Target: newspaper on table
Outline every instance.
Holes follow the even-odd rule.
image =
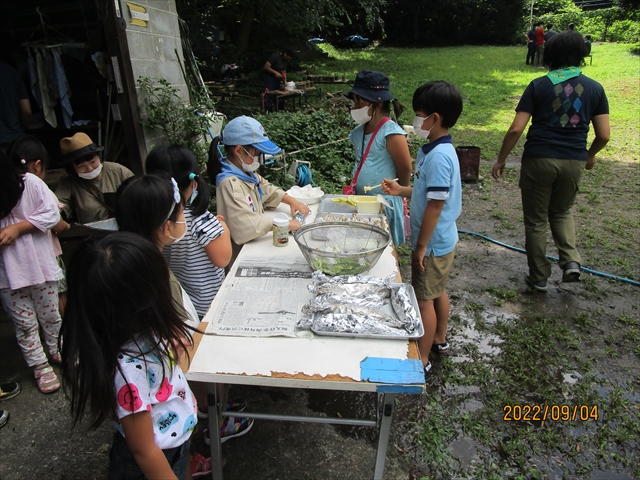
[[[246,257],[241,259],[233,277],[225,279],[225,285],[217,295],[221,295],[214,317],[207,328],[207,332],[219,335],[264,337],[273,336],[296,337],[296,324],[309,314],[302,314],[302,307],[314,296],[306,287],[311,283],[312,271],[303,257]]]

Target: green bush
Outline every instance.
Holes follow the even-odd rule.
[[[566,9],[559,13],[543,15],[538,19],[547,24],[551,23],[558,32],[568,28],[569,23],[574,23],[578,31],[584,35],[588,34],[592,35],[592,41],[606,41],[626,43],[633,43],[638,41],[640,36],[640,12],[624,10],[617,7],[585,11],[577,9]]]
[[[261,122],[270,139],[287,152],[300,152],[286,155],[287,167],[295,159],[311,162],[311,170],[314,183],[326,193],[341,193],[343,187],[350,180],[354,162],[353,148],[351,142],[345,139],[354,125],[350,118],[345,102],[338,98],[337,104],[327,102],[320,108],[307,112],[281,112],[277,114],[259,115],[255,118]],[[264,169],[263,173],[268,180],[285,188],[291,186],[293,179],[284,177],[281,169]]]

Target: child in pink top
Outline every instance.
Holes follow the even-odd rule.
[[[18,342],[28,366],[33,367],[39,389],[44,393],[55,392],[61,385],[47,359],[40,339],[41,332],[52,360],[59,363],[58,342],[61,320],[58,309],[57,283],[62,277],[62,272],[57,263],[48,231],[58,224],[60,217],[56,200],[44,182],[36,176],[29,173],[22,175],[4,154],[0,154],[0,298],[4,308],[13,321]]]
[[[11,162],[18,170],[20,174],[30,173],[38,177],[44,181],[49,163],[49,156],[47,151],[43,144],[36,138],[28,135],[12,142],[7,149]],[[64,307],[66,303],[66,278],[64,277],[65,267],[62,258],[62,249],[57,235],[61,232],[68,230],[71,225],[64,220],[62,218],[57,225],[50,230],[49,234],[57,262],[63,273],[63,277],[58,283],[58,301],[60,316],[64,316]],[[64,208],[64,204],[61,204],[53,192],[60,211]]]

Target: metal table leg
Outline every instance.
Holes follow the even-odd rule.
[[[396,394],[392,393],[382,393],[382,414],[379,435],[376,459],[374,475],[374,480],[382,480],[383,478],[385,464],[391,426],[393,413],[394,403]]]
[[[214,383],[207,383],[207,398],[209,418],[209,432],[213,480],[223,480],[223,475],[220,432],[219,423],[221,405],[219,401],[217,389],[218,385]]]

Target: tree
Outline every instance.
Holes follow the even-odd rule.
[[[411,43],[417,45],[499,44],[511,44],[519,33],[524,0],[451,0],[444,2],[437,0],[395,0],[384,17],[389,38],[400,43]]]
[[[311,2],[307,0],[177,0],[180,15],[194,28],[207,21],[216,21],[232,41],[239,52],[246,52],[254,45],[270,48],[279,43],[280,38],[296,38],[305,40],[310,33],[336,35],[344,28],[356,28],[364,34],[378,30],[384,34],[381,12],[389,0],[315,0]]]

